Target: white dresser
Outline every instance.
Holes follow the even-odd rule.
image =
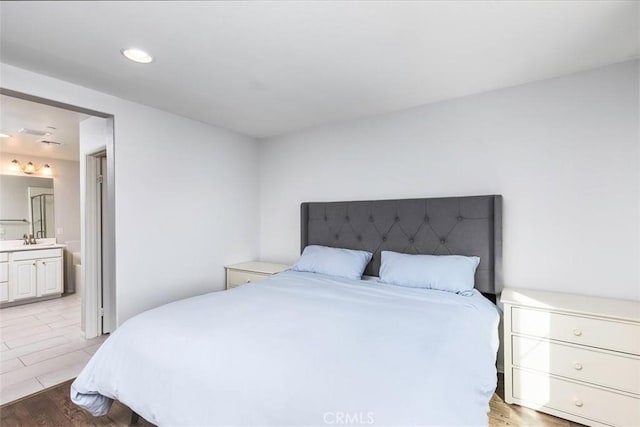
[[[563,418],[592,426],[640,426],[640,302],[618,300],[522,289],[505,289],[500,297],[504,307],[504,343],[505,401],[525,406]]]
[[[226,288],[229,289],[245,284],[253,283],[265,279],[271,275],[284,271],[291,267],[288,265],[280,264],[256,261],[248,262],[225,266],[226,274]]]

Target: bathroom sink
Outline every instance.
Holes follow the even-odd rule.
[[[54,241],[52,241],[47,239],[47,240],[34,244],[28,245],[24,245],[24,242],[21,240],[12,240],[0,241],[0,251],[25,250],[50,247],[50,246],[59,245]]]
[[[6,241],[0,241],[0,250],[7,250],[19,248],[23,246],[23,242],[20,240],[10,240]]]

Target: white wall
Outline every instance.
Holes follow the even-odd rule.
[[[304,201],[376,199],[487,194],[502,194],[504,198],[504,274],[506,286],[544,289],[640,300],[640,176],[638,120],[638,61],[632,61],[563,77],[485,93],[377,117],[325,126],[264,141],[261,146],[260,193],[261,200],[260,247],[261,259],[291,263],[299,254],[299,204]]]
[[[180,298],[224,288],[224,264],[252,259],[258,255],[258,143],[251,138],[55,79],[1,63],[0,68],[0,87],[115,115],[116,283],[118,324],[141,311]]]
[[[8,169],[12,159],[17,159],[24,163],[31,161],[38,167],[47,164],[51,165],[54,190],[54,214],[57,242],[80,241],[80,194],[79,161],[65,160],[15,154],[6,152],[1,152],[0,156],[2,160],[0,166],[0,173],[4,174],[17,175]],[[58,233],[58,229],[62,229],[62,233]],[[16,174],[26,176],[20,172]]]

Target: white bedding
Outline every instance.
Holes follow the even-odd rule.
[[[175,302],[141,314],[127,321],[104,343],[72,385],[71,399],[95,415],[107,414],[113,399],[121,401],[149,421],[161,426],[250,425],[329,425],[334,424],[421,425],[487,425],[488,403],[496,386],[495,358],[498,346],[498,309],[478,293],[467,297],[440,291],[405,288],[364,280],[341,279],[311,273],[285,272],[258,283]]]

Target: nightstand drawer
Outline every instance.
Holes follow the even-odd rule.
[[[635,426],[640,425],[640,399],[559,379],[545,375],[513,369],[513,396],[535,407],[541,406],[576,415],[592,420],[618,426]]]
[[[640,355],[640,325],[634,324],[582,317],[514,307],[511,310],[512,331],[516,333],[535,336],[611,350]]]
[[[523,337],[512,336],[512,363],[516,366],[527,368],[573,379],[640,394],[640,359],[590,350],[586,347],[580,348],[546,341]]]
[[[229,287],[232,287],[244,284],[250,283],[254,283],[258,281],[263,280],[269,277],[269,274],[262,274],[253,272],[249,272],[234,270],[228,270],[227,275],[228,273],[227,282]]]

